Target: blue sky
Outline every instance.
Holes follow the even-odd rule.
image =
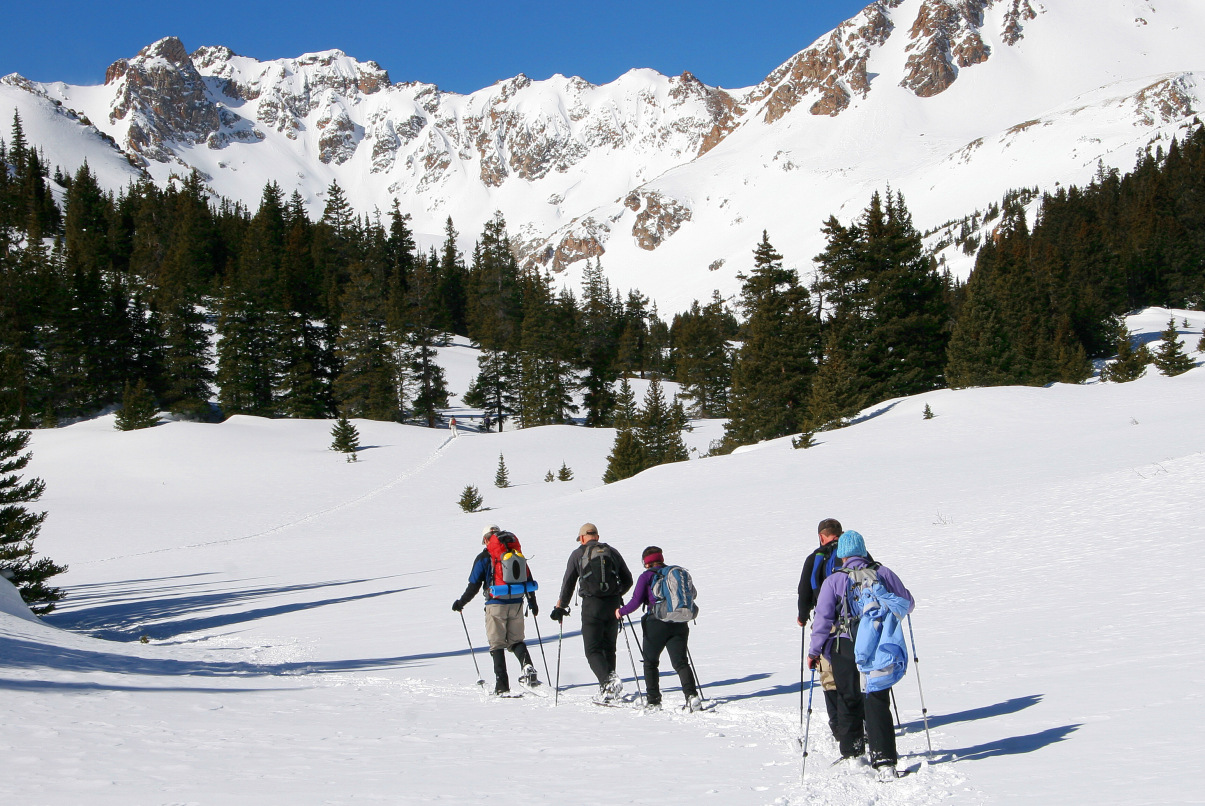
[[[775,67],[865,5],[870,0],[748,0],[739,3],[697,2],[525,2],[380,2],[376,0],[266,3],[39,0],[7,4],[0,27],[0,75],[16,72],[35,80],[90,84],[102,83],[106,66],[163,36],[178,35],[190,51],[201,45],[226,45],[239,54],[266,60],[336,47],[359,59],[377,61],[395,81],[423,80],[455,92],[470,92],[521,72],[539,80],[555,73],[579,75],[594,83],[604,83],[635,67],[650,67],[671,76],[687,69],[708,84],[735,88],[756,83]]]

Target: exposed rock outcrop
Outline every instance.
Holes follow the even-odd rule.
[[[131,151],[147,160],[166,162],[172,158],[171,143],[197,144],[204,142],[223,125],[219,109],[208,97],[205,81],[195,68],[179,38],[167,37],[143,49],[134,59],[115,62],[106,72],[106,83],[117,85],[116,97],[111,107],[110,118],[111,123],[128,119],[130,123],[124,145]]]
[[[750,105],[763,101],[762,120],[771,125],[790,111],[803,100],[818,94],[809,111],[814,115],[836,115],[846,108],[855,94],[865,97],[871,87],[866,65],[871,53],[887,39],[893,28],[889,10],[899,6],[903,0],[876,0],[855,17],[843,23],[828,35],[775,70],[755,89],[749,99]]]
[[[624,205],[637,213],[632,230],[632,235],[637,245],[647,251],[653,251],[677,231],[683,223],[692,220],[692,211],[689,206],[677,200],[654,191],[638,190],[629,194],[624,200]]]
[[[905,76],[899,84],[911,90],[920,97],[931,97],[945,91],[953,84],[958,75],[958,70],[986,61],[990,55],[990,48],[983,40],[979,31],[984,23],[984,10],[993,4],[994,0],[924,0],[910,31],[910,43],[905,47],[909,55],[905,68]]]

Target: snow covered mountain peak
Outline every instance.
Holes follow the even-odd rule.
[[[585,259],[600,259],[614,285],[639,288],[670,309],[738,289],[737,277],[764,228],[790,262],[804,270],[822,247],[819,224],[832,213],[849,218],[887,184],[904,192],[922,230],[984,208],[1013,186],[1050,187],[1089,180],[1099,162],[1127,170],[1137,151],[1190,125],[1202,101],[1199,40],[1205,29],[1205,7],[1197,0],[877,0],[778,67],[756,86],[736,89],[709,86],[688,72],[670,78],[650,69],[633,69],[604,85],[558,74],[539,81],[521,73],[464,96],[423,82],[394,82],[382,66],[332,50],[263,62],[214,45],[187,52],[179,39],[165,38],[110,66],[104,85],[88,87],[32,82],[13,75],[0,81],[0,104],[19,108],[33,142],[46,142],[48,159],[74,171],[84,156],[110,186],[130,180],[129,157],[157,182],[196,168],[214,192],[254,207],[269,180],[300,194],[315,217],[323,211],[325,191],[336,180],[360,213],[388,209],[397,199],[423,247],[439,241],[449,215],[465,238],[463,250],[495,211],[501,211],[523,262],[576,280]],[[70,146],[71,136],[90,138],[88,148]]]

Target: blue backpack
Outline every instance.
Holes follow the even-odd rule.
[[[838,632],[850,635],[854,640],[854,655],[859,669],[866,677],[867,692],[881,691],[895,684],[906,674],[908,660],[900,620],[909,610],[908,600],[889,592],[880,580],[877,571],[879,564],[873,563],[863,567],[838,570],[849,577],[849,584],[842,600]]]
[[[655,570],[651,588],[654,599],[652,615],[659,620],[667,622],[687,622],[697,618],[698,608],[695,602],[697,592],[688,570],[678,566],[664,566]]]

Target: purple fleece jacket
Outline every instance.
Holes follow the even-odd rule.
[[[837,636],[831,636],[830,633],[840,614],[841,604],[848,589],[850,580],[847,574],[835,571],[824,581],[818,596],[812,628],[809,656],[823,655],[829,658],[831,650],[831,638],[836,637],[851,638],[846,631]],[[887,567],[880,565],[877,571],[880,580],[887,591],[910,601],[909,614],[915,608],[915,601],[900,579]],[[845,559],[842,567],[857,568],[868,565],[866,558],[854,556]]]
[[[651,589],[656,567],[643,572],[636,582],[631,600],[620,609],[621,617],[628,615],[642,605],[650,609],[654,603],[654,598]]]

